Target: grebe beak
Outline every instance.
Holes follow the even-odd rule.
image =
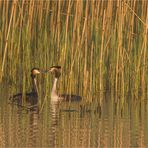
[[[49,70],[41,70],[40,72],[45,74],[49,72]]]

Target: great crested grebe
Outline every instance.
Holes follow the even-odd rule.
[[[31,71],[31,76],[33,85],[32,92],[28,93],[25,94],[25,98],[27,103],[31,103],[29,104],[34,105],[38,103],[38,95],[39,97],[38,89],[37,85],[36,76],[37,75],[41,73],[45,73],[38,68],[33,68]],[[21,105],[23,100],[22,101],[23,94],[21,93],[17,93],[19,94],[16,94],[10,97],[9,100],[18,104],[19,105]]]
[[[81,101],[82,100],[81,96],[74,95],[68,94],[64,94],[58,95],[57,92],[56,85],[57,87],[57,82],[61,74],[61,66],[52,66],[51,68],[50,66],[49,73],[50,71],[53,75],[54,73],[54,81],[51,93],[51,101]]]

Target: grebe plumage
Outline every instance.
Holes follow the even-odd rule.
[[[54,73],[54,81],[51,93],[51,101],[81,101],[82,99],[82,97],[77,95],[68,94],[64,94],[58,95],[57,92],[56,85],[57,87],[57,82],[61,74],[61,66],[52,66],[51,68],[50,66],[49,73],[50,71],[53,75]]]
[[[26,103],[28,103],[32,105],[34,105],[38,103],[38,98],[39,94],[37,85],[36,76],[37,75],[41,73],[43,73],[43,71],[42,71],[38,68],[33,68],[31,71],[32,84],[33,84],[32,92],[26,93],[25,96]],[[18,104],[19,105],[21,105],[23,100],[22,97],[23,99],[23,94],[21,93],[17,93],[19,94],[16,94],[10,97],[9,100],[12,102],[14,102]]]

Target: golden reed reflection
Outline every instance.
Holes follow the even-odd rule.
[[[81,110],[80,104],[70,104],[66,103],[56,104],[51,104],[47,106],[47,109],[43,110],[42,114],[38,115],[38,110],[26,111],[19,107],[11,105],[7,105],[3,104],[0,109],[0,147],[133,147],[131,146],[140,147],[148,147],[147,137],[148,133],[146,129],[148,128],[147,123],[148,119],[146,117],[148,116],[147,107],[147,103],[143,102],[140,103],[136,101],[135,103],[125,102],[122,105],[120,101],[118,102],[109,101],[104,99],[102,103],[101,110],[101,117],[99,112],[93,112],[87,108],[85,111]]]

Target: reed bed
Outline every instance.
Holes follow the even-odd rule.
[[[95,94],[100,94],[106,91],[122,96],[123,100],[126,95],[131,94],[137,98],[140,94],[144,96],[147,94],[148,86],[148,54],[147,50],[148,46],[148,6],[148,2],[144,0],[138,1],[134,0],[130,1],[126,0],[120,1],[98,1],[92,0],[80,1],[82,0],[74,1],[70,0],[64,1],[27,1],[23,0],[21,1],[14,0],[10,1],[0,1],[0,40],[1,44],[0,49],[0,82],[5,81],[17,84],[22,85],[21,90],[25,91],[27,87],[31,85],[29,72],[32,67],[38,67],[46,69],[53,65],[62,65],[62,75],[60,79],[60,91],[64,91],[81,94],[88,101],[92,101],[92,99],[100,99],[92,97]],[[43,88],[40,84],[40,91],[45,90],[45,93],[49,93],[49,88],[51,88],[52,81],[49,77],[45,76],[47,78],[43,79],[39,78],[39,82],[45,84]]]

